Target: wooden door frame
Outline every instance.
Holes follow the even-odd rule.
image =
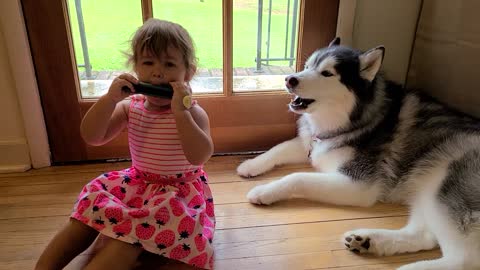
[[[86,145],[80,135],[81,113],[77,91],[70,91],[78,88],[78,76],[76,70],[76,64],[72,55],[74,55],[68,20],[66,2],[62,0],[22,0],[21,2],[34,65],[36,74],[38,87],[45,119],[51,152],[53,161],[60,160],[65,161],[82,160],[87,157]],[[71,128],[63,128],[68,126]]]
[[[27,31],[29,38],[49,138],[53,162],[63,162],[78,161],[96,158],[107,158],[112,151],[118,152],[118,157],[128,157],[128,150],[126,146],[126,132],[105,146],[93,147],[86,145],[80,135],[79,127],[84,113],[95,102],[91,100],[82,100],[78,93],[79,83],[70,29],[67,4],[65,0],[21,0]],[[216,153],[264,150],[280,142],[294,137],[296,131],[295,124],[296,116],[288,111],[286,106],[290,98],[286,93],[250,93],[232,94],[231,78],[232,72],[231,67],[232,63],[231,48],[225,48],[224,76],[226,88],[223,95],[197,96],[199,102],[209,114]],[[316,49],[327,45],[335,36],[339,4],[339,0],[302,0],[299,11],[299,28],[297,58],[297,70],[302,69],[306,57]],[[224,19],[224,39],[232,40],[232,19]],[[224,12],[232,12],[232,0],[224,0]],[[148,6],[148,0],[141,3]],[[143,13],[143,17],[152,15]]]

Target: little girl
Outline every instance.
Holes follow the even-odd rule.
[[[213,145],[209,130],[209,122],[207,114],[195,101],[190,104],[191,89],[188,84],[196,70],[196,61],[192,39],[186,30],[177,24],[152,18],[137,30],[132,41],[132,52],[129,61],[133,66],[138,79],[126,72],[114,79],[107,93],[98,100],[85,116],[81,125],[81,133],[86,142],[92,145],[103,145],[119,134],[124,128],[128,127],[129,146],[132,159],[132,167],[119,171],[114,171],[100,175],[82,189],[68,223],[51,241],[37,263],[36,269],[61,269],[91,244],[99,233],[112,239],[94,256],[85,269],[134,269],[137,258],[143,250],[197,267],[207,269],[213,269],[213,248],[212,244],[215,222],[212,195],[207,182],[207,175],[201,167],[212,155]],[[134,95],[127,99],[134,91],[133,85],[140,81],[153,84],[170,83],[174,90],[173,99],[169,99],[150,96]]]

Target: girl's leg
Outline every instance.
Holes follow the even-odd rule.
[[[114,239],[112,239],[106,243],[106,244],[94,257],[86,267],[85,270],[102,270],[107,269],[124,270],[133,269],[136,265],[137,259],[143,250],[143,249],[135,245],[124,242]]]
[[[171,269],[180,270],[200,270],[202,269],[184,263],[155,254],[148,252],[143,252],[137,260],[138,265],[134,270],[149,270],[153,269],[158,270],[173,270]]]
[[[41,255],[36,265],[35,270],[41,270],[46,269],[51,270],[58,269],[62,269],[73,259],[79,254],[89,247],[99,233],[97,231],[75,219],[71,218],[66,225],[51,241]]]

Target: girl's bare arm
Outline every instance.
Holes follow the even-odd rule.
[[[124,73],[114,79],[108,91],[108,93],[103,96],[92,106],[83,119],[81,125],[80,129],[82,137],[88,144],[97,146],[105,144],[115,137],[126,127],[128,120],[128,112],[130,100],[123,100],[134,92],[133,83],[137,83],[139,81],[130,74]],[[132,90],[131,92],[122,90],[125,86]]]
[[[198,104],[187,110],[181,110],[174,112],[178,132],[185,155],[190,163],[196,165],[204,164],[210,158],[213,153],[213,143],[210,134],[210,126],[208,116],[206,112]]]
[[[128,120],[128,112],[129,100],[125,100],[115,104],[112,100],[105,96],[102,96],[89,110],[83,119],[80,128],[81,134],[86,143],[96,146],[102,145],[108,142],[115,137],[126,127]]]

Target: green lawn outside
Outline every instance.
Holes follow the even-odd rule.
[[[127,69],[125,56],[122,52],[128,52],[129,42],[133,33],[141,24],[142,17],[139,0],[82,0],[82,7],[90,59],[93,70],[123,70]],[[154,17],[179,23],[189,31],[195,42],[200,68],[222,68],[222,0],[216,0],[167,0],[153,0],[153,11]],[[256,67],[255,63],[257,40],[257,0],[234,0],[234,67]],[[270,57],[284,57],[287,0],[277,0],[273,2],[272,12],[271,35]],[[84,64],[74,0],[68,0],[70,21],[74,44],[77,63]],[[268,1],[264,0],[263,22],[262,57],[266,56]],[[277,61],[269,64],[288,66],[288,62]]]

